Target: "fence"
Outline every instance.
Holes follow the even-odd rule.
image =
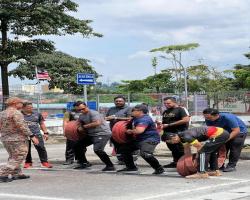
[[[201,115],[203,110],[208,107],[216,108],[222,111],[235,113],[239,115],[250,115],[250,92],[246,91],[232,91],[230,92],[223,92],[203,94],[189,94],[188,99],[188,109],[191,115]],[[45,93],[41,95],[25,93],[20,91],[20,92],[11,93],[10,97],[11,96],[17,96],[26,100],[33,102],[36,107],[49,114],[63,113],[64,109],[65,111],[67,102],[72,102],[84,99],[83,95],[76,95],[57,93]],[[152,93],[148,94],[129,93],[127,94],[122,94],[127,100],[128,105],[133,106],[137,104],[144,103],[148,104],[151,112],[156,114],[160,114],[165,108],[163,106],[163,99],[166,97],[176,97],[179,104],[185,107],[185,98],[183,94]],[[113,105],[114,97],[119,94],[88,94],[88,101],[95,101],[97,105],[97,109],[102,113],[105,113],[107,109]],[[1,102],[5,99],[2,97]]]

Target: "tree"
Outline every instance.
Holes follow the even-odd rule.
[[[163,72],[158,74],[157,74],[153,76],[150,76],[145,79],[146,88],[152,89],[156,91],[156,93],[160,93],[163,89],[167,90],[166,89],[172,88],[173,84],[172,85],[171,79],[172,77],[170,72]]]
[[[8,67],[10,63],[18,63],[23,59],[27,61],[33,56],[39,53],[48,53],[53,51],[54,49],[53,43],[49,41],[36,39],[31,38],[35,36],[46,35],[60,35],[80,33],[83,37],[96,36],[100,37],[100,34],[93,32],[93,29],[88,25],[93,21],[89,20],[80,20],[68,14],[71,12],[77,12],[77,4],[70,0],[18,0],[1,0],[0,5],[1,9],[0,14],[0,20],[1,42],[0,51],[1,53],[0,62],[2,77],[3,96],[9,96],[8,71]],[[24,42],[19,39],[19,36],[26,36],[29,38]]]
[[[235,78],[235,85],[237,89],[250,89],[250,65],[245,65],[237,64],[236,66],[235,64],[234,70],[232,72]],[[250,60],[250,53],[247,53],[243,55]]]
[[[79,87],[76,82],[76,73],[88,73],[95,74],[96,79],[98,76],[97,72],[93,70],[93,68],[89,65],[89,61],[85,59],[80,58],[76,58],[64,53],[60,52],[54,52],[50,54],[41,53],[35,56],[31,57],[28,63],[22,63],[15,69],[9,72],[15,77],[18,77],[22,79],[27,78],[32,80],[32,79],[36,78],[35,69],[35,65],[38,69],[47,70],[51,79],[49,81],[49,89],[57,87],[64,90],[64,93],[79,94],[83,94],[83,87]]]
[[[182,79],[183,76],[185,76],[184,72],[184,67],[182,61],[182,54],[183,52],[192,50],[200,46],[199,45],[198,43],[189,43],[187,44],[176,45],[164,46],[159,48],[155,48],[149,51],[152,52],[163,52],[168,55],[160,55],[160,57],[169,60],[172,64],[173,68],[171,70],[174,72],[176,81],[177,82],[176,87],[178,88],[176,88],[179,93],[181,92],[181,86],[184,85],[180,82],[185,79]]]
[[[158,62],[157,61],[157,57],[153,57],[151,61],[152,62],[152,66],[154,70],[154,75],[156,75],[157,71],[156,73],[156,69]]]

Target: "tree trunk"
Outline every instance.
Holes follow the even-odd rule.
[[[2,94],[4,99],[9,97],[9,91],[8,76],[8,64],[2,64],[1,67],[2,84]]]
[[[1,71],[2,83],[2,87],[3,103],[9,96],[9,92],[8,75],[8,64],[7,59],[5,60],[0,60]],[[1,20],[1,26],[2,44],[2,50],[3,58],[7,58],[5,57],[6,53],[4,52],[6,52],[8,45],[7,31],[8,31],[7,21],[5,20]],[[4,109],[4,102],[3,104],[2,103]]]

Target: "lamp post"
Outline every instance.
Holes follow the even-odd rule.
[[[188,110],[189,106],[188,97],[188,93],[187,78],[187,70],[183,65],[184,73],[184,85],[185,97],[186,107]]]

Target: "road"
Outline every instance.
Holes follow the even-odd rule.
[[[137,161],[141,174],[128,174],[101,172],[101,169],[104,167],[95,155],[90,147],[87,154],[89,161],[95,165],[89,170],[73,170],[71,166],[63,166],[62,163],[64,159],[64,144],[47,145],[48,154],[50,159],[54,166],[54,169],[44,169],[40,167],[37,155],[33,147],[34,167],[24,171],[32,177],[26,180],[19,180],[8,183],[0,183],[0,199],[15,200],[21,199],[30,200],[98,200],[162,200],[171,199],[178,200],[182,199],[189,200],[229,200],[250,199],[250,160],[240,160],[236,172],[228,173],[223,173],[223,176],[200,180],[189,180],[179,176],[175,170],[169,170],[163,175],[150,175],[153,171],[141,158]],[[6,162],[7,155],[4,149],[0,149],[0,159],[1,163]],[[168,157],[161,157],[158,158],[162,164],[166,164],[172,160]],[[124,166],[116,165],[116,169],[120,169]],[[107,152],[110,153],[111,149],[107,146]],[[114,162],[117,160],[112,158]]]

